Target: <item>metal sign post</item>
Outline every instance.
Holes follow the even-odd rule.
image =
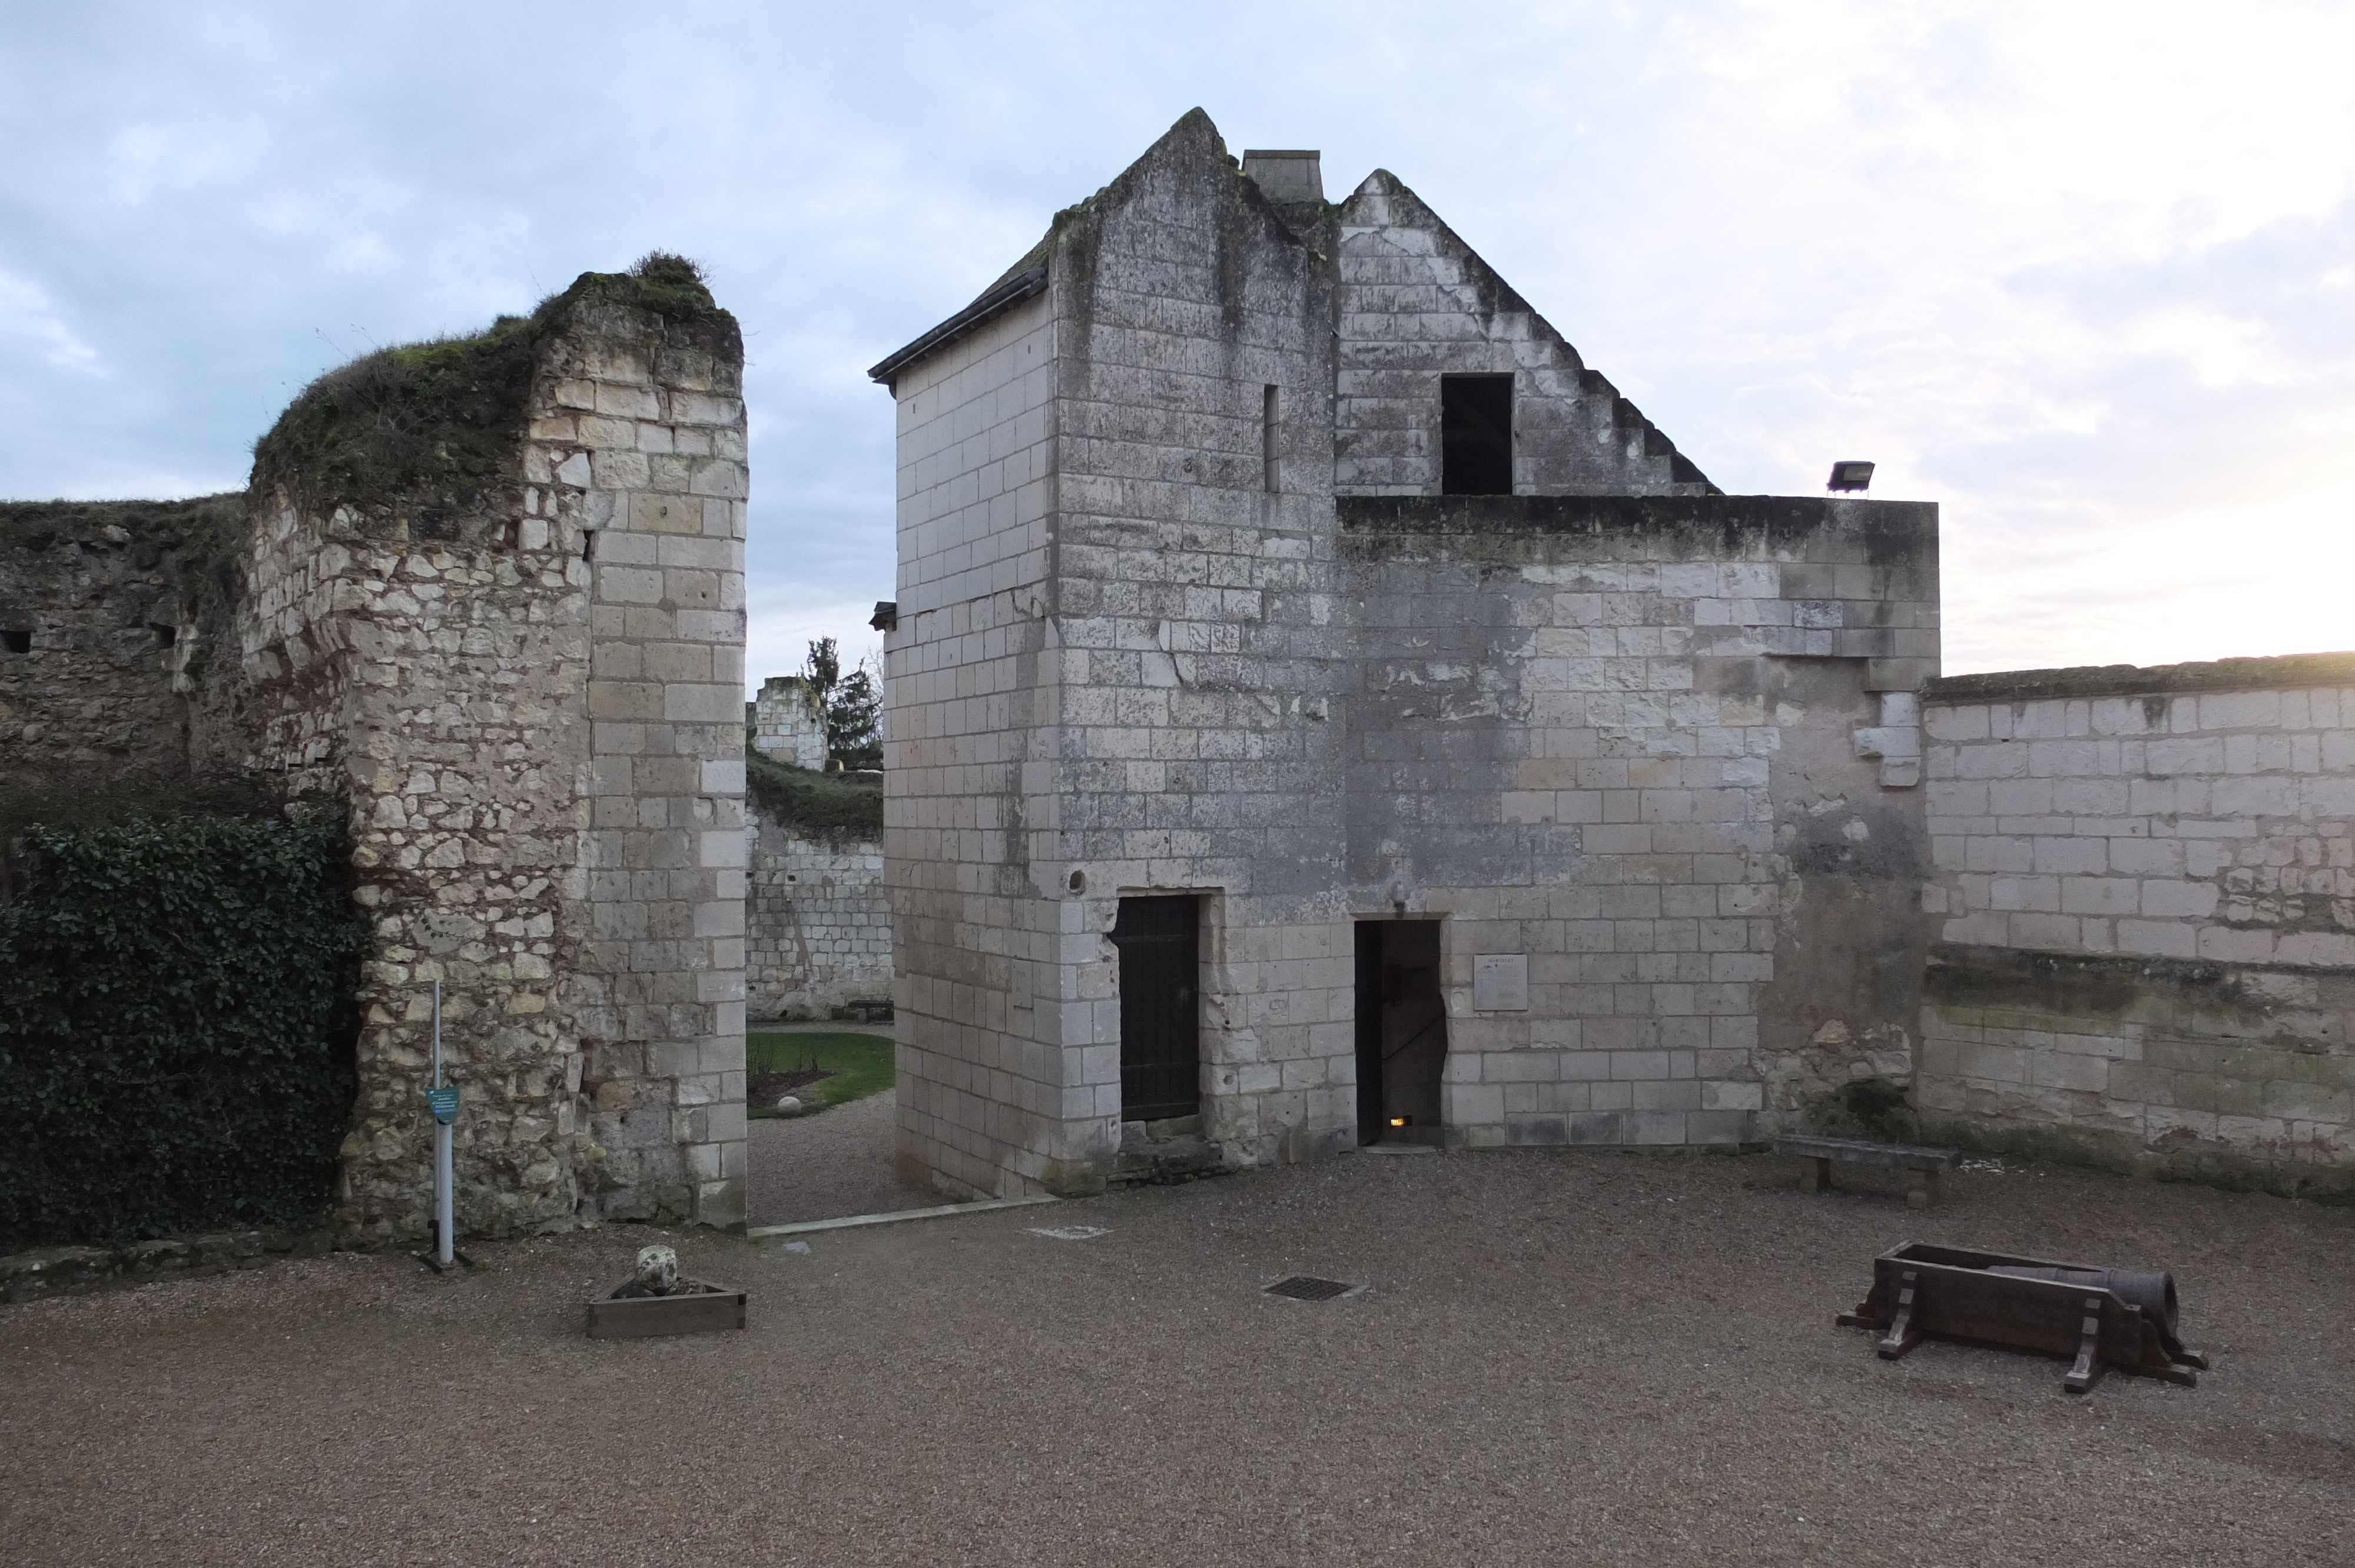
[[[436,1103],[436,1217],[437,1263],[446,1269],[453,1261],[453,1118],[442,1115],[442,1106]],[[434,985],[433,1012],[433,1087],[437,1094],[442,1090],[442,985],[438,979]]]
[[[444,1083],[442,1033],[442,986],[438,979],[434,983],[432,1009],[432,1082],[425,1096],[435,1123],[435,1204],[433,1223],[435,1255],[423,1261],[440,1273],[458,1262],[473,1263],[454,1248],[454,1192],[453,1127],[460,1104],[457,1086]]]

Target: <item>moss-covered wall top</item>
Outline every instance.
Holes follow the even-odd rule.
[[[521,482],[518,445],[546,345],[584,307],[604,306],[652,313],[674,328],[701,329],[731,353],[741,351],[735,319],[717,306],[694,263],[657,252],[623,273],[584,273],[527,316],[501,316],[484,333],[383,349],[325,374],[301,393],[256,446],[251,487],[257,493],[282,487],[301,510],[324,517],[346,508],[365,529],[403,520],[419,538],[466,538],[494,513],[503,513]]]

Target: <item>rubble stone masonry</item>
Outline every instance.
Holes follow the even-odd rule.
[[[375,918],[376,946],[362,984],[356,1122],[343,1150],[338,1225],[356,1240],[419,1235],[429,1206],[432,1124],[425,1107],[434,982],[442,984],[444,1057],[464,1101],[455,1128],[460,1225],[470,1235],[560,1228],[602,1216],[740,1224],[742,1216],[745,850],[742,677],[745,431],[736,323],[710,306],[664,314],[622,280],[588,277],[533,318],[526,403],[498,457],[499,482],[457,508],[400,493],[323,506],[301,448],[263,470],[243,505],[236,599],[208,626],[144,585],[137,611],[182,632],[91,694],[137,716],[160,707],[169,743],[135,758],[105,728],[75,744],[50,716],[46,746],[66,762],[135,761],[170,772],[256,771],[349,798],[357,899]],[[119,645],[116,604],[52,603],[27,661],[75,643],[77,617]],[[137,540],[96,542],[136,564]]]

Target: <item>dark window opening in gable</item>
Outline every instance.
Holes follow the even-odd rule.
[[[1513,487],[1513,376],[1509,375],[1453,375],[1441,377],[1442,419],[1442,494],[1511,494]]]

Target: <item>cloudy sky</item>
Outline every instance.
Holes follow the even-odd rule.
[[[1332,196],[1384,165],[1418,190],[1729,492],[1815,493],[1833,458],[1877,460],[1876,494],[1942,502],[1950,671],[2355,648],[2355,34],[2347,4],[1805,3],[1055,4],[235,5],[0,4],[0,496],[179,496],[241,486],[252,440],[310,378],[371,346],[467,330],[656,247],[697,257],[746,330],[753,442],[752,676],[791,669],[812,634],[867,646],[866,609],[892,591],[890,403],[863,368],[959,305],[1032,242],[1055,209],[1096,189],[1195,103],[1242,146],[1319,146]]]

